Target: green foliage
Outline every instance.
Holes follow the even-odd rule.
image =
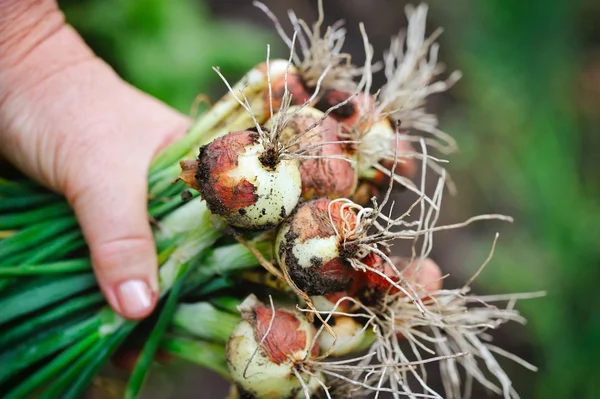
[[[600,298],[596,293],[600,275],[600,251],[598,229],[600,222],[600,207],[591,195],[600,188],[598,177],[585,179],[581,172],[584,135],[577,109],[577,87],[583,50],[577,40],[575,3],[564,0],[549,2],[497,1],[473,2],[460,36],[454,36],[450,45],[466,77],[456,90],[462,91],[465,103],[455,119],[452,131],[458,138],[463,153],[453,161],[457,176],[464,175],[479,183],[476,187],[460,181],[461,197],[471,197],[468,190],[481,190],[491,206],[515,216],[516,224],[502,237],[493,262],[479,280],[495,292],[545,289],[549,294],[547,298],[520,305],[530,322],[531,338],[537,348],[535,363],[541,365],[535,389],[536,398],[598,397],[597,359],[600,354]],[[481,244],[481,252],[489,251],[489,241]],[[450,36],[457,26],[448,26]]]

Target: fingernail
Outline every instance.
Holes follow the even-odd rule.
[[[145,316],[150,310],[152,306],[152,292],[146,283],[141,280],[129,280],[119,285],[116,291],[119,304],[122,315],[133,318]]]

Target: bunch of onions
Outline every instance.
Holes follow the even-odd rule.
[[[142,322],[123,320],[107,307],[96,285],[85,243],[75,217],[65,200],[20,177],[0,177],[0,330],[0,373],[0,391],[8,398],[79,398],[107,359],[119,348],[121,364],[133,372],[123,397],[137,398],[155,355],[180,357],[217,372],[234,383],[238,397],[271,398],[331,397],[352,390],[411,395],[407,375],[413,376],[428,394],[435,395],[418,369],[426,362],[439,360],[451,394],[457,392],[455,361],[466,350],[477,353],[500,382],[506,398],[515,394],[475,328],[485,322],[522,321],[515,312],[470,311],[464,290],[454,292],[441,289],[441,270],[429,258],[433,231],[462,226],[479,219],[504,218],[487,214],[456,225],[436,227],[446,173],[427,152],[427,147],[443,148],[439,141],[453,142],[437,129],[437,121],[424,111],[425,97],[448,88],[458,77],[454,74],[445,82],[433,82],[438,73],[436,37],[424,39],[425,6],[407,9],[409,25],[406,43],[396,38],[384,60],[388,82],[377,97],[370,95],[373,51],[361,24],[367,60],[360,69],[341,51],[346,31],[338,23],[321,34],[323,10],[319,0],[319,20],[311,28],[291,12],[289,17],[296,32],[291,38],[284,33],[276,18],[259,2],[291,50],[290,61],[268,59],[251,70],[234,87],[218,72],[230,91],[195,122],[186,136],[157,156],[149,171],[149,214],[156,223],[155,234],[158,256],[161,303],[151,318]],[[419,199],[398,219],[383,211],[397,182],[416,193]],[[389,254],[393,240],[412,240],[412,258],[399,260]],[[433,196],[425,195],[425,171],[429,166],[441,175]],[[410,143],[416,139],[398,131],[398,127],[426,131],[431,137],[419,137],[422,153],[415,152]],[[437,348],[428,360],[414,347],[427,347],[420,339],[422,331]],[[470,359],[461,363],[477,381],[492,386]],[[383,201],[368,207],[358,204],[362,189],[365,199],[386,189]],[[412,346],[416,360],[404,354],[397,343],[405,338]],[[415,173],[417,159],[422,161],[421,188],[409,180]],[[248,278],[250,272],[275,278],[279,285]],[[125,340],[143,337],[132,353]],[[418,219],[406,219],[413,209],[420,209]],[[349,360],[329,361],[329,356],[350,356]],[[257,299],[275,295],[269,306]],[[458,323],[446,322],[446,314],[451,314]],[[308,307],[290,306],[293,301]]]

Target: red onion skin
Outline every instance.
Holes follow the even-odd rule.
[[[272,108],[273,113],[277,113],[280,109],[286,85],[286,79],[284,75],[282,75],[275,78],[271,81],[271,93],[268,88],[264,90],[262,94],[264,106],[263,113],[263,120],[268,120],[271,116],[271,107],[269,101],[271,95]],[[287,81],[287,89],[291,96],[291,105],[304,105],[310,98],[313,92],[308,88],[307,88],[300,74],[292,70],[288,70]],[[264,66],[265,73],[266,76],[266,66]]]
[[[229,215],[255,203],[258,198],[255,185],[244,179],[239,182],[229,177],[227,173],[238,166],[238,156],[243,154],[246,146],[257,143],[259,137],[258,133],[249,131],[239,131],[230,133],[217,139],[209,144],[201,148],[198,160],[198,169],[196,173],[196,179],[202,196],[212,213],[220,215]]]
[[[278,365],[285,361],[289,361],[293,354],[303,351],[306,347],[308,338],[305,332],[297,329],[301,326],[297,315],[280,309],[276,309],[272,324],[270,330],[269,327],[273,314],[273,310],[268,306],[260,305],[255,308],[255,318],[254,325],[256,342],[262,342],[262,346],[271,361]],[[311,350],[311,356],[318,356],[318,346],[314,345]]]
[[[356,171],[351,163],[343,159],[333,159],[325,157],[332,156],[347,156],[342,145],[334,142],[339,140],[338,133],[342,127],[332,118],[328,117],[318,126],[302,136],[301,141],[296,149],[314,145],[318,146],[309,150],[308,155],[321,157],[310,159],[301,159],[300,168],[302,183],[302,196],[306,201],[316,198],[327,197],[333,199],[351,197],[355,189],[357,180]],[[291,139],[292,132],[299,134],[318,122],[319,116],[304,112],[291,119],[286,130],[287,140]],[[319,145],[321,143],[328,143],[330,144]]]
[[[276,249],[284,262],[290,276],[298,288],[310,295],[321,295],[331,292],[341,291],[349,284],[357,273],[347,260],[352,254],[344,247],[343,240],[338,239],[337,248],[331,249],[337,252],[337,256],[331,259],[324,260],[316,256],[310,258],[310,265],[301,265],[294,254],[294,246],[302,244],[315,238],[327,238],[337,235],[329,220],[329,199],[319,199],[302,204],[298,207],[287,222],[290,227],[283,240]],[[333,222],[340,233],[344,230],[340,213],[341,203],[334,203],[331,208]],[[349,210],[344,210],[352,226],[356,220],[354,213]]]

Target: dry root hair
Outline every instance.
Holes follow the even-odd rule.
[[[288,87],[287,79],[293,56],[293,49],[297,36],[295,32],[290,43],[292,49],[286,70],[284,74],[284,89],[279,110],[273,110],[273,93],[270,68],[270,46],[267,46],[266,68],[269,99],[269,113],[272,123],[268,130],[259,123],[245,94],[246,85],[241,87],[238,95],[217,67],[212,68],[226,85],[230,93],[235,99],[250,115],[264,147],[267,151],[271,150],[278,159],[303,158],[315,158],[342,159],[350,163],[356,163],[352,159],[342,156],[331,155],[325,156],[310,155],[308,153],[318,147],[333,144],[357,144],[351,140],[346,140],[331,142],[322,142],[304,146],[298,146],[302,141],[310,139],[314,135],[319,135],[323,133],[318,128],[333,111],[351,101],[355,96],[350,97],[342,102],[331,107],[314,123],[285,143],[281,139],[282,133],[291,120],[312,104],[315,99],[319,94],[323,82],[332,66],[327,66],[317,80],[314,93],[301,105],[290,110],[292,97]]]
[[[330,70],[323,82],[323,87],[353,93],[357,91],[357,85],[353,78],[363,75],[364,69],[351,64],[351,55],[341,51],[345,41],[346,31],[343,20],[338,21],[325,29],[325,33],[321,33],[324,20],[324,14],[322,0],[318,0],[318,20],[311,26],[302,19],[298,18],[292,10],[288,11],[288,15],[294,30],[298,35],[298,39],[300,46],[300,52],[294,50],[293,41],[287,34],[276,16],[262,3],[255,0],[253,4],[262,10],[273,22],[278,33],[293,53],[292,59],[308,86],[313,87],[329,66]],[[369,68],[374,67],[369,64]]]
[[[397,121],[402,129],[413,129],[425,132],[432,135],[433,139],[429,139],[426,143],[446,153],[456,150],[455,140],[437,128],[438,121],[436,116],[426,112],[425,107],[427,97],[432,94],[446,91],[457,81],[461,78],[461,73],[457,71],[452,72],[446,80],[437,82],[436,78],[444,71],[444,66],[438,63],[439,44],[435,42],[443,30],[439,29],[428,37],[425,36],[426,20],[428,8],[424,3],[417,7],[407,6],[405,10],[408,20],[408,27],[406,31],[393,38],[389,49],[384,56],[384,70],[387,80],[380,93],[380,112],[389,115],[392,120]]]

